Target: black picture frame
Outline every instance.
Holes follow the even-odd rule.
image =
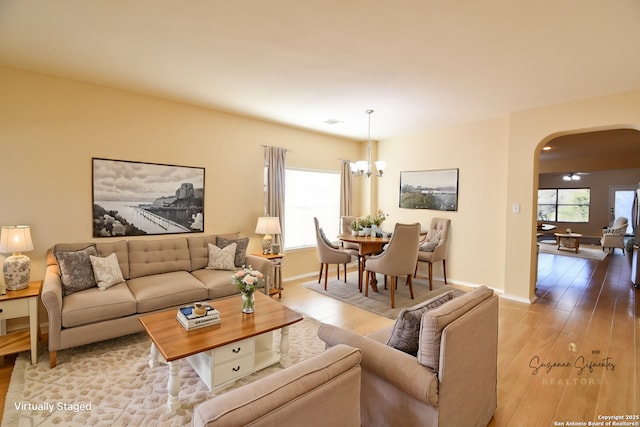
[[[92,209],[93,237],[105,237],[192,233],[204,232],[204,221],[205,169],[201,167],[184,166],[102,158],[92,158]]]
[[[416,171],[404,171],[400,172],[400,184],[399,207],[409,209],[426,209],[444,211],[458,211],[458,191],[459,169],[453,169],[428,170]]]

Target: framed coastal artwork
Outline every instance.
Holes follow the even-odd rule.
[[[413,171],[400,172],[400,186],[399,207],[410,209],[427,209],[443,211],[457,211],[458,205],[458,183],[459,169],[443,169],[441,170],[435,170]]]
[[[188,233],[204,232],[204,198],[205,168],[98,158],[92,158],[92,167],[93,237],[102,237]]]

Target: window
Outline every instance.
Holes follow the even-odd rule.
[[[316,171],[293,169],[286,169],[285,204],[285,249],[301,248],[316,245],[315,230],[312,217],[316,216],[327,237],[333,240],[339,233],[340,212],[339,208],[340,198],[340,174],[336,172]]]
[[[570,189],[538,189],[538,207],[537,220],[541,221],[585,223],[589,221],[590,197],[590,189],[586,188],[575,188]]]

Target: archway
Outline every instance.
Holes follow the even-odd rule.
[[[637,185],[640,181],[640,130],[634,127],[621,125],[616,127],[596,128],[561,132],[550,135],[539,143],[535,150],[536,155],[534,169],[534,195],[540,188],[563,187],[589,187],[592,194],[589,211],[589,222],[570,226],[575,230],[584,231],[584,235],[589,236],[588,241],[598,243],[602,228],[611,222],[610,213],[608,208],[609,186],[622,184]],[[576,180],[568,183],[562,179],[564,175],[573,172],[585,172],[580,181]],[[530,289],[532,295],[536,289],[537,273]],[[561,229],[566,225],[556,221],[556,225]],[[532,242],[532,248],[536,250],[536,242]]]

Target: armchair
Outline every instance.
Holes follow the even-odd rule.
[[[616,248],[621,248],[624,255],[625,252],[624,243],[624,238],[628,225],[628,219],[624,217],[617,217],[612,226],[607,228],[603,229],[603,233],[602,237],[600,241],[602,246],[603,251],[607,248],[613,252]]]
[[[433,262],[442,261],[444,281],[447,285],[446,270],[446,262],[448,246],[448,241],[450,226],[450,219],[437,218],[433,218],[431,222],[430,227],[424,242],[420,246],[418,253],[417,261],[415,267],[414,277],[416,278],[419,262],[425,262],[428,264],[429,286],[430,290],[432,289],[433,277]]]
[[[256,381],[215,397],[196,406],[194,410],[192,426],[196,427],[235,426],[301,426],[310,427],[319,426],[360,426],[360,367],[361,353],[359,349],[341,345]]]
[[[361,426],[387,426],[391,425],[436,427],[459,426],[487,426],[496,410],[497,397],[498,298],[491,289],[482,286],[421,314],[418,355],[412,355],[386,344],[397,327],[384,328],[366,336],[362,336],[332,325],[322,324],[317,334],[326,344],[327,348],[343,343],[362,350],[361,370]]]

